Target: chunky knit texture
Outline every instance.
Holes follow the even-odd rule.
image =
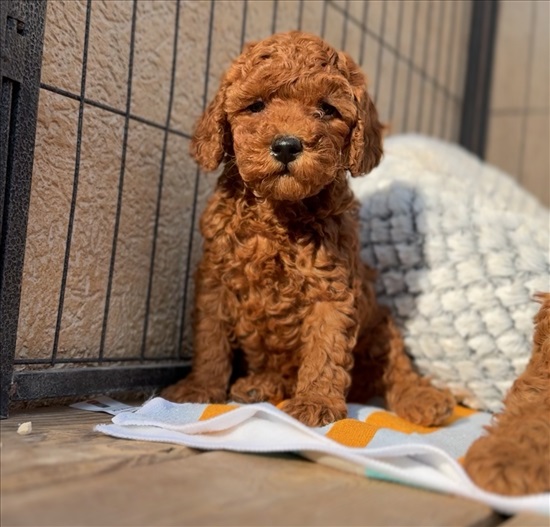
[[[384,161],[368,177],[352,180],[351,185],[361,202],[361,239],[363,260],[379,271],[378,290],[380,301],[390,306],[405,336],[407,348],[422,374],[432,376],[435,384],[447,386],[459,400],[476,409],[500,410],[505,393],[527,364],[532,346],[533,318],[538,308],[533,299],[534,292],[550,290],[550,270],[549,253],[550,227],[548,210],[515,183],[511,177],[454,145],[422,136],[392,136],[386,140]]]

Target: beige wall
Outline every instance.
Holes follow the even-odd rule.
[[[49,359],[58,334],[57,358],[96,360],[103,340],[105,358],[138,358],[143,349],[146,358],[177,357],[183,332],[183,350],[190,351],[190,312],[193,284],[187,271],[195,267],[201,245],[194,226],[216,177],[199,174],[187,153],[192,124],[203,110],[205,85],[208,99],[214,94],[223,71],[240,49],[242,40],[260,39],[275,31],[299,28],[320,34],[325,19],[325,37],[338,48],[343,46],[358,60],[362,60],[383,119],[389,123],[393,132],[418,131],[457,140],[465,68],[470,2],[369,2],[367,12],[362,1],[270,1],[181,1],[180,6],[173,102],[169,113],[176,6],[175,1],[141,0],[137,4],[135,49],[133,58],[130,115],[125,129],[133,2],[125,0],[96,0],[92,1],[85,87],[85,102],[79,122],[83,54],[85,41],[86,3],[82,0],[49,0],[48,5],[38,126],[16,359]],[[71,210],[73,215],[71,245],[67,253],[67,240]],[[143,323],[149,297],[149,314],[146,337]],[[111,256],[117,224],[116,257]],[[111,268],[110,301],[106,301]],[[210,41],[208,28],[212,16],[213,29]],[[65,287],[62,291],[65,258]],[[184,289],[188,292],[184,310]]]
[[[550,24],[549,13],[550,3],[546,1],[501,1],[495,56],[495,65],[492,86],[487,155],[489,161],[511,174],[544,203],[550,206],[550,52]]]

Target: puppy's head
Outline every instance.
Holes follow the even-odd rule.
[[[245,185],[260,197],[277,200],[299,200],[315,195],[338,177],[343,177],[347,168],[354,177],[368,172],[378,164],[382,153],[381,127],[376,110],[366,90],[365,79],[359,68],[346,53],[338,52],[318,37],[298,32],[291,32],[272,36],[262,42],[249,44],[224,75],[218,92],[197,124],[191,146],[192,155],[204,170],[213,170],[228,156],[234,159]]]

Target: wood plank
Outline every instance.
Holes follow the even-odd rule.
[[[4,496],[2,507],[2,525],[80,526],[95,525],[123,526],[220,525],[358,525],[362,526],[377,525],[439,526],[443,525],[480,526],[497,524],[494,513],[486,506],[466,500],[383,482],[372,481],[291,456],[264,456],[226,452],[210,452],[199,455],[145,466],[118,466],[80,481],[62,482]]]
[[[527,513],[520,513],[501,524],[501,527],[550,527],[550,518],[543,516]]]
[[[20,412],[1,422],[1,454],[2,470],[1,487],[3,496],[11,493],[63,482],[73,484],[75,480],[118,469],[125,466],[144,465],[192,456],[197,452],[182,446],[168,444],[118,440],[93,431],[94,424],[110,422],[111,416],[106,414],[87,412],[64,407],[36,409]],[[18,424],[27,421],[32,421],[32,434],[23,436],[17,434]]]

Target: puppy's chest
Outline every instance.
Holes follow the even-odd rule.
[[[254,235],[247,237],[240,237],[234,247],[232,253],[226,255],[222,279],[226,287],[234,294],[238,301],[245,303],[257,294],[261,294],[265,302],[279,302],[289,295],[295,299],[300,291],[304,288],[308,278],[303,272],[305,254],[310,252],[307,248],[293,244],[284,240],[274,240],[261,235]]]
[[[260,234],[237,230],[212,241],[208,249],[211,254],[218,262],[218,273],[227,297],[226,308],[234,318],[251,317],[259,321],[268,318],[282,318],[290,314],[299,315],[316,301],[333,299],[344,286],[348,276],[344,266],[336,265],[339,259],[335,244],[326,244],[314,236],[298,238],[279,233]]]

